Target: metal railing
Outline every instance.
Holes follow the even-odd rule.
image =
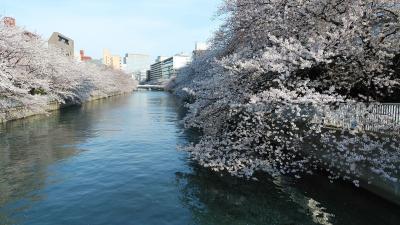
[[[367,107],[365,104],[343,105],[339,106],[338,109],[332,110],[326,113],[324,120],[325,125],[349,129],[360,129],[362,130],[379,132],[384,131],[389,131],[400,132],[400,104],[396,103],[383,103],[381,104],[373,104]]]

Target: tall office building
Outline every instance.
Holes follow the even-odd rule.
[[[157,81],[161,79],[162,77],[162,65],[164,60],[168,58],[169,57],[162,56],[158,56],[156,59],[154,64],[152,64],[150,69],[149,76],[149,80],[152,81]]]
[[[162,61],[157,62],[156,60],[156,63],[152,64],[151,67],[149,77],[150,81],[157,81],[161,79],[162,77]]]
[[[112,57],[111,52],[107,49],[103,49],[103,64],[109,67],[112,67]]]
[[[116,70],[121,70],[122,66],[122,62],[121,57],[117,55],[113,55],[112,58],[112,68]]]
[[[112,55],[110,51],[107,49],[103,49],[103,64],[107,66],[116,70],[121,70],[122,66],[122,61],[120,56],[116,55]]]
[[[191,62],[191,57],[188,55],[182,54],[178,54],[174,56],[167,59],[163,61],[162,74],[162,79],[167,80],[171,78],[176,76],[178,71],[182,68],[186,66]]]
[[[147,72],[150,68],[150,56],[146,54],[126,54],[124,58],[123,63],[125,66],[124,71],[132,75],[133,78],[139,81],[145,81],[147,77]]]
[[[177,54],[177,55],[165,59],[160,57],[155,61],[157,62],[151,65],[150,76],[150,80],[153,81],[164,81],[169,79],[177,75],[177,72],[182,68],[186,66],[191,62],[191,58],[189,55],[181,54]]]

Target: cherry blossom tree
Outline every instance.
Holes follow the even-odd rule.
[[[19,27],[8,27],[0,24],[0,110],[3,111],[10,108],[21,107],[28,108],[39,111],[43,111],[43,106],[53,101],[64,103],[78,104],[86,101],[92,96],[107,96],[119,93],[132,91],[135,87],[136,83],[129,76],[117,71],[101,66],[90,63],[78,62],[64,56],[61,51],[55,48],[49,48],[46,42],[41,39],[38,35],[30,33]]]

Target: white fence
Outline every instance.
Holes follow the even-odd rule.
[[[379,132],[393,132],[400,133],[400,104],[394,103],[387,103],[385,104],[374,104],[367,107],[365,104],[343,105],[339,106],[338,109],[332,110],[327,113],[324,119],[325,124],[329,126],[339,127],[347,129],[356,129]]]

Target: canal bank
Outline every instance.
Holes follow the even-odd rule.
[[[24,106],[17,107],[9,109],[4,110],[0,109],[0,124],[8,121],[12,121],[21,119],[37,115],[49,113],[53,111],[60,110],[60,109],[78,105],[79,104],[73,103],[60,103],[56,101],[53,101],[44,106],[40,111],[36,109],[34,109]],[[115,93],[105,94],[92,94],[84,104],[93,101],[117,96],[126,94],[130,94],[128,93],[116,92]]]

